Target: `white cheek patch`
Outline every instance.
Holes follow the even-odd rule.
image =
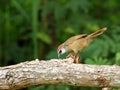
[[[62,48],[62,54],[66,52],[65,48]]]

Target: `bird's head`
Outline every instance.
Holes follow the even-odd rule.
[[[65,44],[61,44],[60,46],[59,44],[57,51],[58,55],[58,59],[60,56],[61,55],[67,52],[67,48]]]

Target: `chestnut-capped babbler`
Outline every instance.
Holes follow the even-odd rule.
[[[71,52],[74,53],[74,60],[76,60],[77,55],[78,57],[78,52],[82,50],[88,46],[95,37],[100,35],[105,31],[108,29],[105,27],[89,35],[85,34],[77,35],[70,38],[63,43],[59,45],[57,50],[58,56],[59,58],[60,56],[61,55],[67,52]],[[73,61],[77,63],[79,62],[77,61]]]

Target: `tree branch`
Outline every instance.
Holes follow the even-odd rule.
[[[105,65],[96,65],[78,64],[74,64],[72,59],[70,58],[62,60],[53,59],[48,61],[39,61],[38,59],[33,61],[28,61],[18,64],[4,67],[0,67],[0,89],[18,89],[35,85],[44,85],[48,84],[55,85],[68,85],[79,86],[83,86],[102,87],[120,87],[120,67],[115,65],[111,66]]]

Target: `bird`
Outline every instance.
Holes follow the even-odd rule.
[[[94,38],[102,34],[103,34],[103,32],[107,30],[107,27],[105,27],[101,29],[96,31],[97,32],[93,32],[93,33],[88,35],[86,34],[82,34],[73,36],[68,39],[64,42],[58,46],[57,51],[58,57],[59,59],[61,55],[67,52],[70,52],[70,57],[72,55],[73,56],[74,54],[74,60],[75,60],[74,63],[80,63],[78,62],[80,61],[76,60],[78,57],[78,53],[87,47],[88,47],[88,45],[92,42]]]

